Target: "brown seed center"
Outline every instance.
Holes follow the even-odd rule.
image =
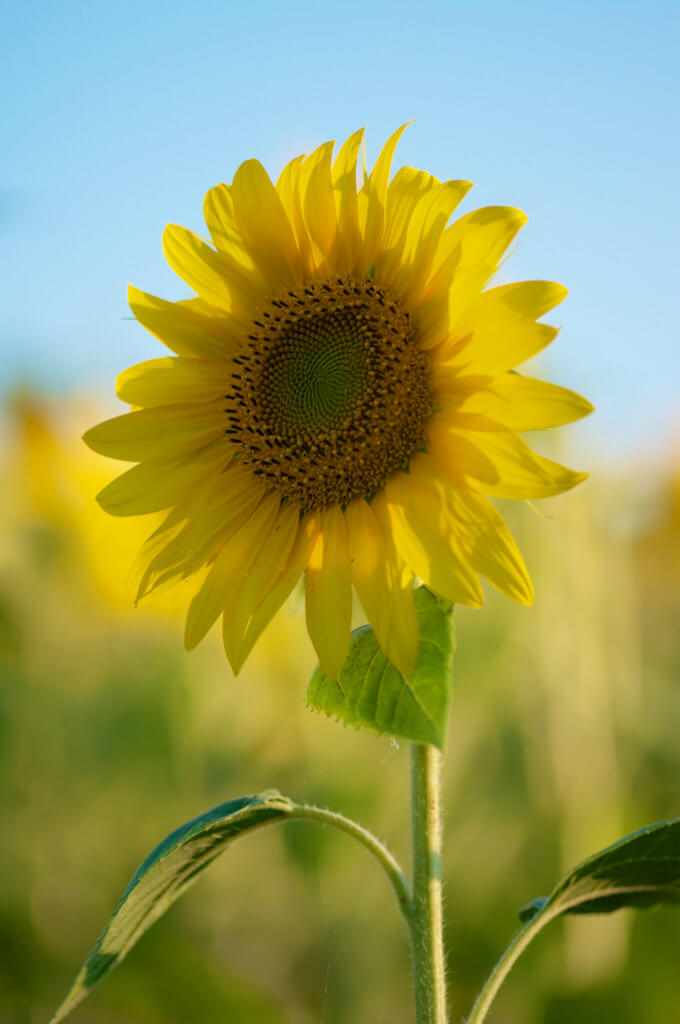
[[[425,423],[433,407],[427,353],[419,347],[410,317],[389,293],[369,280],[338,279],[309,285],[270,303],[253,326],[245,348],[234,360],[231,392],[227,397],[228,433],[239,448],[241,460],[257,475],[305,511],[337,503],[344,506],[358,495],[371,499],[394,471],[406,465],[412,452],[423,445]]]

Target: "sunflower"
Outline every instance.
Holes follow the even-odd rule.
[[[414,574],[449,601],[479,608],[483,601],[480,574],[516,602],[531,604],[534,590],[519,550],[491,498],[535,499],[564,492],[586,477],[535,453],[517,432],[568,423],[592,411],[589,403],[571,391],[518,374],[513,369],[548,346],[558,330],[537,320],[567,295],[564,286],[539,280],[486,288],[526,216],[514,207],[485,207],[448,222],[472,183],[444,180],[409,166],[389,177],[402,127],[390,137],[358,189],[357,162],[364,132],[353,133],[333,159],[334,142],[288,162],[274,185],[257,159],[241,163],[230,185],[218,184],[205,195],[204,214],[212,243],[173,223],[163,233],[165,258],[198,297],[171,303],[130,286],[129,302],[136,319],[175,354],[137,364],[118,377],[117,395],[134,409],[88,430],[84,441],[100,454],[136,464],[99,493],[98,500],[110,514],[122,516],[168,511],[143,548],[139,598],[167,582],[196,576],[198,587],[187,614],[185,644],[192,650],[222,615],[224,648],[237,673],[263,630],[304,573],[308,631],[324,670],[336,678],[349,647],[353,587],[387,657],[408,677],[415,663],[420,634],[412,596]]]

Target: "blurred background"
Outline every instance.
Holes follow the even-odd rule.
[[[558,341],[533,372],[586,393],[599,409],[586,423],[540,439],[544,449],[593,474],[585,486],[557,500],[505,508],[537,585],[536,606],[522,610],[490,592],[483,612],[459,609],[453,709],[446,766],[445,881],[453,1022],[465,1016],[485,975],[516,927],[517,908],[549,891],[562,870],[629,831],[680,812],[680,355],[675,333],[678,140],[676,135],[678,8],[669,2],[540,4],[348,3],[327,8],[306,4],[29,2],[2,14],[0,212],[0,404],[0,1023],[41,1024],[50,1017],[142,857],[171,829],[214,803],[269,787],[343,811],[372,828],[407,862],[407,750],[388,740],[354,732],[305,708],[303,694],[314,663],[297,595],[274,622],[239,678],[233,679],[214,635],[189,657],[182,651],[182,617],[189,597],[180,588],[134,610],[129,569],[154,520],[110,520],[93,497],[118,470],[83,447],[81,431],[113,410],[113,377],[128,364],[162,353],[160,345],[127,317],[126,281],[172,299],[187,294],[161,258],[160,235],[169,220],[201,230],[202,193],[255,155],[275,174],[290,156],[366,125],[369,164],[389,131],[412,117],[396,161],[478,182],[465,207],[498,203],[521,206],[531,218],[499,280],[548,277],[570,286]],[[216,1020],[268,1024],[409,1023],[412,1017],[406,945],[390,889],[367,854],[343,836],[295,823],[256,834],[233,847],[74,1015],[74,1024],[211,1024]],[[501,1024],[665,1023],[680,1016],[676,977],[680,913],[664,910],[554,923],[525,956],[500,996],[493,1019]]]

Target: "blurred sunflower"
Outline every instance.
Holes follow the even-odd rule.
[[[336,677],[348,651],[353,586],[382,647],[395,665],[408,676],[415,662],[420,634],[411,594],[414,574],[450,601],[478,607],[484,602],[479,573],[520,604],[532,603],[533,588],[523,560],[503,520],[486,496],[529,499],[559,494],[585,477],[534,453],[516,432],[568,423],[592,411],[590,404],[573,392],[511,372],[554,340],[556,329],[536,321],[567,295],[562,285],[535,280],[484,290],[526,217],[516,208],[486,207],[447,223],[472,184],[439,179],[407,166],[390,179],[391,162],[403,127],[391,137],[357,189],[357,160],[363,132],[352,134],[333,159],[333,142],[289,162],[274,185],[258,160],[248,160],[238,168],[231,185],[220,184],[208,191],[203,209],[213,245],[181,226],[168,225],[163,238],[166,259],[198,297],[180,302],[165,301],[130,287],[129,302],[137,320],[176,354],[135,365],[118,378],[118,396],[134,410],[100,424],[84,435],[91,448],[113,458],[138,463],[100,492],[98,501],[115,516],[170,510],[143,550],[140,598],[166,581],[197,575],[201,582],[188,610],[185,643],[191,650],[222,614],[225,652],[237,672],[259,636],[304,572],[308,630],[324,670]]]
[[[66,557],[60,568],[60,572],[84,570],[97,596],[116,614],[130,615],[135,590],[127,569],[151,529],[161,520],[159,514],[129,520],[124,524],[112,520],[94,504],[93,497],[110,477],[103,460],[75,443],[74,439],[92,415],[92,409],[72,399],[55,403],[37,395],[18,393],[11,396],[4,410],[7,416],[9,443],[5,460],[8,474],[7,497],[3,511],[8,513],[11,528],[9,535],[12,546],[32,528],[50,531],[61,542]],[[183,607],[182,587],[173,587],[164,592],[157,591],[145,607],[150,616],[175,619]],[[121,566],[120,574],[111,574],[112,558]]]

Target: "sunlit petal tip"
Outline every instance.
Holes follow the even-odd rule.
[[[317,653],[319,660],[319,664],[328,677],[333,680],[337,681],[341,672],[345,658],[332,658],[326,653],[322,655]],[[350,650],[348,646],[347,651]]]
[[[545,497],[556,496],[568,492],[577,486],[585,482],[589,477],[590,473],[574,471],[565,467],[560,467],[563,471],[555,478],[554,482],[546,493]],[[541,498],[540,492],[537,496]]]
[[[509,206],[495,208],[504,212],[501,214],[502,218],[513,224],[518,230],[525,226],[529,219],[528,213],[518,208]]]
[[[90,449],[98,454],[107,455],[109,434],[108,427],[112,420],[105,420],[86,431],[82,436],[82,440]]]
[[[118,374],[115,381],[115,392],[117,396],[121,401],[125,401],[124,395],[127,384],[133,374],[136,367],[129,367]]]
[[[518,604],[525,607],[529,607],[533,606],[535,599],[535,590],[533,582],[523,561],[519,555],[520,564],[515,567],[507,589],[498,588],[510,598]]]
[[[108,487],[103,488],[96,494],[95,499],[100,508],[112,514],[112,505],[109,501],[106,493],[108,489]]]
[[[223,648],[233,674],[238,677],[247,659],[247,653],[244,653],[242,657],[237,657],[228,641],[227,632],[226,613],[222,618],[222,628]]]
[[[330,139],[316,147],[309,156],[308,159],[312,159],[316,155],[320,156],[325,153],[326,150],[329,149],[332,156],[333,149],[336,145],[337,139]]]
[[[163,229],[161,236],[161,243],[165,253],[168,246],[172,244],[172,240],[175,232],[185,230],[182,226],[172,222],[168,222]]]
[[[226,647],[224,647],[225,653],[231,669],[235,677],[239,676],[247,660],[247,654],[243,657],[237,660]]]
[[[110,515],[121,517],[142,514],[146,512],[159,511],[163,506],[155,503],[155,494],[140,495],[136,506],[129,507],[132,503],[125,500],[124,482],[122,488],[120,482],[128,474],[123,474],[123,477],[117,477],[96,494],[95,499],[98,505]],[[152,507],[144,508],[144,501]]]
[[[185,623],[184,637],[183,642],[184,648],[188,653],[195,649],[206,634],[196,629],[195,622],[187,616]]]

